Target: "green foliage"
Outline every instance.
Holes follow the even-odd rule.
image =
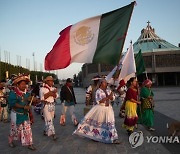
[[[12,74],[16,74],[17,75],[22,73],[29,74],[30,74],[30,77],[34,85],[35,84],[37,78],[37,81],[40,81],[44,79],[48,76],[53,76],[53,77],[55,80],[55,84],[58,84],[59,83],[58,80],[57,76],[55,74],[46,72],[35,71],[31,71],[25,68],[17,66],[12,65],[4,62],[0,62],[0,80],[5,80],[6,78],[6,71],[8,71],[9,77],[10,78]]]

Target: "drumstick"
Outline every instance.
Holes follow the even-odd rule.
[[[29,104],[30,107],[33,101],[34,97],[33,95]]]

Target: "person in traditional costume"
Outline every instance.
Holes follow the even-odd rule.
[[[126,93],[125,104],[125,118],[123,126],[127,131],[129,136],[132,133],[137,122],[138,118],[137,111],[136,113],[137,108],[137,104],[142,104],[140,103],[142,102],[138,101],[138,98],[137,81],[135,77],[132,77],[128,82],[130,86],[129,87]]]
[[[9,137],[9,146],[13,148],[15,145],[13,141],[14,140],[20,140],[22,144],[22,146],[26,146],[31,150],[36,150],[36,149],[33,144],[32,133],[29,115],[29,110],[31,109],[31,105],[32,101],[36,101],[35,102],[38,100],[34,100],[30,93],[28,92],[27,91],[27,86],[30,81],[29,77],[26,75],[19,75],[21,76],[17,76],[13,81],[14,88],[10,91],[8,99],[9,104],[11,108],[11,125]]]
[[[44,135],[47,136],[52,136],[53,140],[55,141],[57,138],[55,134],[55,130],[53,120],[54,122],[55,108],[55,100],[58,96],[57,90],[54,86],[54,80],[52,76],[47,76],[44,81],[45,84],[40,88],[40,99],[42,103],[44,103],[43,111],[44,121],[45,119]]]
[[[1,82],[0,85],[0,121],[3,121],[4,123],[8,122],[8,103],[6,97],[7,99],[7,94],[5,88],[5,83]]]
[[[119,115],[121,118],[124,118],[125,112],[125,100],[127,89],[126,83],[125,82],[123,78],[121,81],[120,79],[119,85],[117,89],[117,91],[118,91],[121,102],[121,105]]]
[[[94,84],[92,84],[87,88],[86,93],[86,103],[87,107],[89,105],[95,105],[96,104],[95,97],[96,90],[99,88],[99,80],[102,78],[98,75],[96,76],[92,79],[93,83]]]
[[[140,96],[142,104],[141,106],[142,112],[142,124],[146,125],[150,131],[154,131],[155,129],[153,128],[154,124],[154,111],[153,113],[154,103],[153,98],[154,94],[151,88],[152,84],[152,81],[148,79],[143,82],[143,87],[141,89]]]
[[[97,105],[93,106],[92,108],[85,116],[81,121],[76,129],[73,134],[86,137],[93,140],[105,143],[109,143],[120,144],[118,137],[117,131],[115,127],[115,121],[113,109],[111,105],[111,100],[112,102],[115,98],[114,94],[113,94],[109,88],[107,88],[107,82],[105,79],[101,79],[100,82],[100,87],[96,92],[96,96],[95,96]]]
[[[86,106],[84,108],[84,116],[88,111],[89,113],[89,110],[93,107],[91,106],[96,105],[96,102],[95,97],[96,91],[99,87],[99,80],[102,78],[98,75],[97,75],[95,76],[94,76],[92,80],[93,82],[93,84],[90,84],[86,91],[86,102],[85,100]]]
[[[68,108],[69,110],[69,112],[71,116],[72,121],[75,127],[76,126],[78,125],[78,121],[75,115],[75,104],[77,104],[73,88],[72,83],[72,79],[68,78],[66,81],[66,84],[61,88],[60,97],[62,104],[62,109],[61,113],[62,112],[60,116],[60,125],[65,126],[66,118],[66,114]]]

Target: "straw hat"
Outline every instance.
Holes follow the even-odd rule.
[[[12,83],[14,84],[12,85],[15,85],[21,81],[26,81],[24,82],[28,83],[32,80],[30,80],[28,75],[22,74],[14,78]]]
[[[44,80],[44,82],[50,81],[54,81],[53,77],[51,76],[47,76]]]
[[[102,78],[98,75],[94,76],[92,80],[95,81],[96,80],[100,80]]]

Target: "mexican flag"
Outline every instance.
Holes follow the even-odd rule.
[[[122,51],[128,28],[135,2],[131,2],[133,3],[118,9],[101,15],[86,19],[77,23],[73,25],[69,26],[60,32],[60,36],[53,47],[51,51],[46,55],[45,60],[45,70],[53,70],[65,68],[70,65],[70,63],[76,62],[81,63],[101,63],[112,64],[117,65],[119,60],[120,55]]]

